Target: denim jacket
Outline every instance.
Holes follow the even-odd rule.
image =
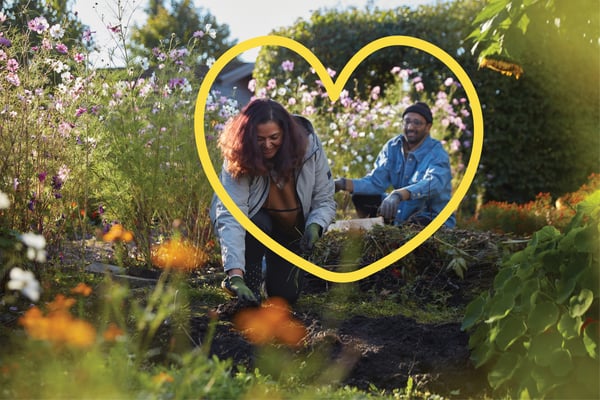
[[[327,158],[322,146],[309,121],[301,117],[297,117],[308,132],[307,151],[302,166],[296,173],[296,192],[301,204],[306,226],[315,222],[325,230],[335,217],[336,205],[334,198],[334,184]],[[225,207],[219,198],[215,195],[211,204],[210,215],[216,235],[220,241],[222,260],[225,271],[235,268],[245,269],[245,239],[246,231]],[[220,180],[229,195],[242,212],[251,218],[261,209],[269,193],[270,181],[269,176],[244,176],[234,179],[223,167]]]
[[[403,135],[398,135],[387,142],[379,154],[370,173],[361,179],[353,179],[353,194],[383,194],[391,185],[394,189],[405,188],[411,193],[410,200],[400,202],[394,224],[399,224],[411,217],[425,217],[429,219],[435,218],[446,205],[452,196],[452,178],[448,154],[439,141],[428,136],[414,152],[405,152],[403,145],[405,139]],[[455,226],[455,215],[453,214],[445,221],[444,226],[451,228]]]

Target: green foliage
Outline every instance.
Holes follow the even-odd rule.
[[[599,370],[598,358],[599,328],[599,265],[600,191],[596,191],[578,206],[578,211],[563,234],[552,226],[546,226],[535,233],[525,249],[514,254],[505,262],[496,276],[491,291],[483,293],[468,305],[462,325],[462,329],[470,331],[469,346],[472,350],[471,357],[476,367],[488,367],[488,383],[498,393],[509,392],[511,396],[533,398],[555,397],[559,398],[588,397],[595,398],[599,396],[597,381]]]
[[[503,59],[508,58],[519,64],[524,69],[524,76],[518,80],[504,78],[510,84],[499,86],[485,82],[475,82],[478,89],[486,86],[497,91],[481,96],[485,106],[486,138],[483,158],[483,171],[488,174],[487,199],[511,201],[522,203],[533,199],[538,192],[549,192],[555,197],[575,190],[591,172],[599,172],[600,138],[597,131],[600,114],[598,75],[600,68],[600,20],[595,0],[580,1],[575,8],[569,0],[551,1],[526,1],[494,0],[489,3],[474,20],[475,31],[468,37],[473,46],[472,53],[478,53],[480,59],[487,56]],[[521,161],[505,154],[528,154]]]

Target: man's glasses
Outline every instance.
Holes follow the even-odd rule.
[[[408,119],[404,119],[403,122],[404,126],[407,126],[411,124],[414,126],[418,128],[424,125],[426,123],[420,120],[412,119],[414,120]]]

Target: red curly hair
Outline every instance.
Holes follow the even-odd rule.
[[[218,144],[226,164],[226,169],[235,179],[243,175],[258,176],[267,175],[271,169],[275,170],[280,177],[290,177],[295,169],[301,167],[307,144],[307,131],[282,105],[275,101],[268,99],[254,99],[249,103],[234,117],[228,122],[218,139]],[[258,143],[257,126],[268,122],[275,122],[283,132],[282,143],[275,157],[269,161],[265,159]]]

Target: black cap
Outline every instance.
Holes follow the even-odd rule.
[[[419,115],[423,116],[428,123],[432,123],[433,118],[432,115],[431,111],[429,107],[426,103],[422,102],[416,102],[416,103],[410,106],[403,112],[402,117],[406,114],[411,112],[421,114]]]

